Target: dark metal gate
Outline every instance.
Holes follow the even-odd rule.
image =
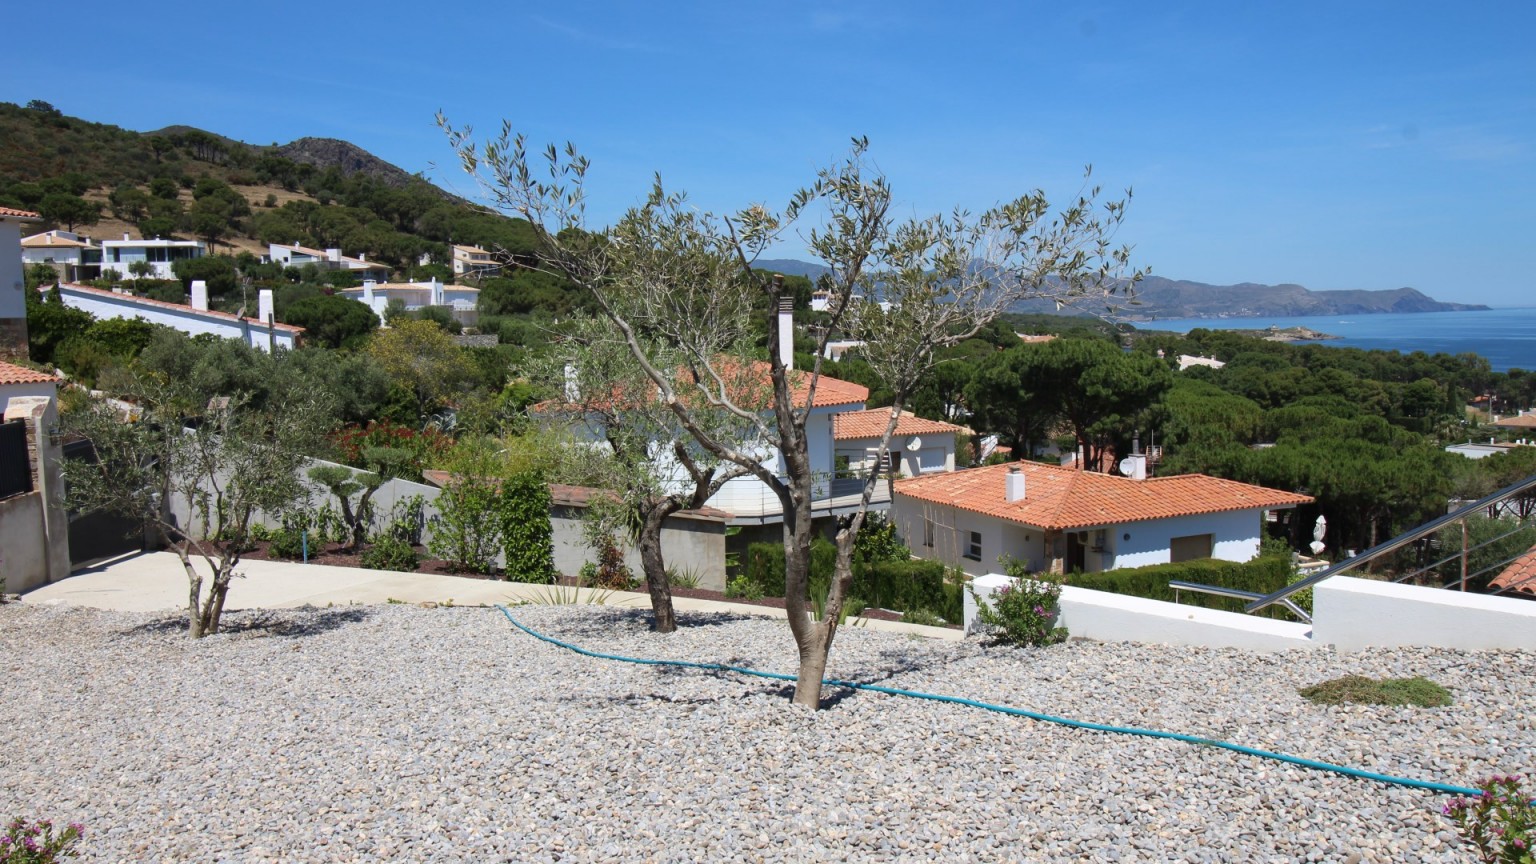
[[[27,448],[26,421],[17,420],[0,424],[0,499],[33,491],[32,472]]]

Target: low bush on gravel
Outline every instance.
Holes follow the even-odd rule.
[[[4,834],[0,836],[0,864],[46,864],[77,856],[74,845],[83,837],[84,829],[80,823],[72,823],[56,834],[51,821],[43,820],[32,822],[17,817],[9,823]]]
[[[1421,676],[1403,679],[1375,679],[1358,675],[1348,675],[1299,690],[1300,695],[1315,703],[1328,705],[1361,704],[1395,706],[1446,707],[1452,703],[1451,693],[1440,685]]]
[[[1532,843],[1536,843],[1536,806],[1532,802],[1532,794],[1522,788],[1521,778],[1517,775],[1501,776],[1496,775],[1478,784],[1481,794],[1474,798],[1456,797],[1446,804],[1442,812],[1454,821],[1465,842],[1477,850],[1479,860],[1488,864],[1528,864],[1534,860]]]
[[[989,629],[994,642],[1027,647],[1055,644],[1064,641],[1069,636],[1065,628],[1055,626],[1059,613],[1060,583],[1047,574],[1029,574],[1020,562],[1008,561],[1005,568],[1014,581],[984,599],[973,587],[969,589],[976,600],[979,621]]]

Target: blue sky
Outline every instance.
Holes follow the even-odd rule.
[[[489,132],[505,117],[536,141],[574,141],[592,160],[593,215],[606,222],[642,196],[654,170],[704,208],[730,210],[755,201],[781,203],[858,135],[870,136],[874,160],[890,177],[904,213],[978,209],[1037,187],[1064,201],[1078,190],[1085,163],[1107,190],[1135,189],[1129,222],[1120,235],[1157,275],[1208,282],[1295,282],[1317,289],[1416,287],[1441,300],[1535,306],[1536,219],[1536,3],[1520,2],[1060,3],[461,3],[383,3],[156,4],[128,15],[122,4],[72,2],[66,16],[83,23],[74,50],[51,36],[10,40],[0,100],[44,99],[71,115],[142,131],[184,122],[257,144],[314,136],[343,138],[463,194],[474,193],[432,119],[436,111]],[[6,13],[14,33],[57,34],[61,10],[44,4],[20,4]]]

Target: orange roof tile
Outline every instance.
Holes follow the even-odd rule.
[[[1536,546],[1533,546],[1529,551],[1513,561],[1499,574],[1489,581],[1489,589],[1500,590],[1536,595]]]
[[[894,484],[895,494],[979,513],[1048,530],[1072,530],[1131,522],[1250,509],[1290,507],[1314,501],[1308,496],[1197,474],[1137,480],[1118,476],[1030,462],[1014,462],[898,481]],[[1026,478],[1026,497],[1012,503],[1005,500],[1005,476],[1016,466]]]
[[[1501,420],[1494,421],[1492,425],[1503,428],[1526,429],[1536,428],[1536,414],[1521,414],[1516,416],[1505,418]]]
[[[847,440],[871,438],[881,438],[890,420],[890,408],[878,408],[861,411],[850,411],[835,415],[833,425],[833,436],[835,440]],[[902,411],[894,435],[900,436],[938,434],[951,434],[968,431],[965,427],[945,422],[916,417],[910,411]]]
[[[6,362],[0,360],[0,385],[47,383],[55,383],[59,380],[56,376]]]
[[[41,214],[34,212],[8,207],[0,206],[0,217],[10,217],[22,219],[33,220],[41,219]]]
[[[771,365],[766,361],[750,361],[750,375],[741,375],[734,359],[726,358],[716,366],[732,397],[749,409],[748,401],[758,401],[765,409],[771,402]],[[814,407],[831,407],[863,404],[868,398],[868,387],[822,375],[815,382]],[[809,391],[812,375],[805,370],[790,370],[791,399],[798,405],[803,405]],[[537,411],[558,410],[562,400],[547,400],[532,407]],[[611,398],[621,405],[633,403],[616,387]],[[691,383],[686,386],[680,383],[675,386],[680,398],[687,398]],[[675,381],[693,381],[686,369],[679,368]]]

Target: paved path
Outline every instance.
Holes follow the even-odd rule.
[[[226,603],[229,610],[401,602],[476,605],[534,603],[601,603],[612,606],[649,608],[649,595],[630,592],[609,592],[428,574],[384,571],[291,562],[243,560],[238,571],[245,576],[232,582]],[[59,603],[123,611],[182,611],[187,603],[188,581],[177,555],[166,551],[129,555],[77,570],[68,578],[24,593],[22,600],[33,603]],[[782,609],[677,596],[673,602],[678,611],[726,612],[783,618],[786,613]],[[956,641],[962,637],[958,630],[860,618],[857,626]],[[205,579],[211,573],[202,561],[194,560]]]

